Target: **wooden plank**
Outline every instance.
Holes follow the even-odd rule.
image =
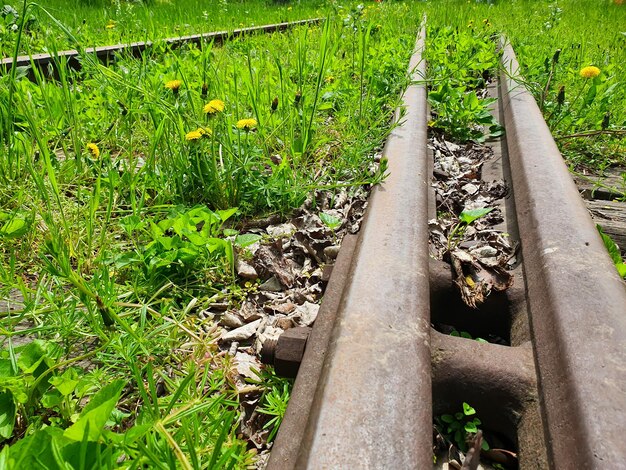
[[[575,174],[574,179],[582,195],[586,199],[595,199],[610,200],[618,198],[623,198],[626,194],[626,169],[619,169],[615,168],[606,170],[604,175],[587,175]]]
[[[601,226],[604,232],[611,237],[620,248],[623,254],[626,252],[626,202],[595,200],[584,200],[590,212],[595,223]]]

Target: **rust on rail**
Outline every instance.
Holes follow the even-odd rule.
[[[507,45],[504,49],[501,79],[503,90],[503,106],[506,127],[513,188],[524,263],[531,334],[537,368],[540,399],[544,421],[548,458],[551,468],[571,468],[606,469],[626,461],[626,322],[626,291],[589,216],[537,105],[518,79],[519,66],[511,47]]]
[[[427,114],[425,85],[415,83],[408,88],[402,98],[407,112],[402,116],[403,122],[391,134],[383,151],[389,162],[389,178],[372,192],[367,213],[344,284],[334,323],[325,342],[315,342],[316,324],[305,355],[314,354],[322,361],[318,380],[313,384],[302,368],[295,385],[294,398],[301,396],[304,387],[313,392],[308,413],[296,413],[292,408],[301,406],[292,400],[275,444],[268,468],[427,468],[432,462],[430,427],[432,423],[430,364],[427,198],[429,181],[426,146]],[[421,58],[425,31],[421,30],[409,67],[414,81],[424,80],[425,65]],[[294,423],[295,416],[303,421]],[[293,431],[302,426],[304,431]]]

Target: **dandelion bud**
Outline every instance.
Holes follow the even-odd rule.
[[[126,116],[128,114],[128,110],[126,106],[121,101],[117,100],[117,103],[120,109],[121,114],[122,116]]]
[[[565,86],[560,86],[559,91],[557,97],[557,102],[559,106],[562,106],[564,104],[565,98]]]
[[[276,110],[278,106],[278,97],[274,97],[271,104],[271,110],[272,112],[276,111]]]
[[[609,126],[610,122],[610,112],[607,111],[604,116],[603,119],[601,126],[602,130],[606,130]]]
[[[201,96],[205,99],[208,93],[208,84],[204,83],[203,82],[201,92]]]
[[[554,54],[552,59],[552,63],[554,64],[558,64],[559,56],[560,58],[561,49],[557,49]]]
[[[298,90],[295,95],[294,104],[297,106],[300,102],[302,97],[302,93],[301,90]]]

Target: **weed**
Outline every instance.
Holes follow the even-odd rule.
[[[459,222],[453,227],[448,236],[448,251],[450,251],[461,241],[466,230],[472,223],[491,212],[494,208],[479,208],[481,209],[463,210],[459,216]]]
[[[471,334],[465,331],[460,331],[454,330],[449,334],[452,336],[464,338],[477,341],[477,342],[482,343],[488,343],[488,341],[487,341],[482,338],[478,337],[474,338]]]
[[[428,125],[444,132],[451,138],[463,142],[472,140],[481,142],[488,138],[502,135],[503,129],[491,113],[489,107],[496,100],[491,98],[479,98],[477,90],[485,85],[492,72],[497,66],[498,57],[492,40],[487,34],[477,35],[455,31],[451,28],[433,28],[429,35],[430,39],[426,54],[429,61],[429,80],[432,86],[428,96],[434,118]]]
[[[481,420],[476,417],[476,410],[463,401],[463,411],[452,414],[444,414],[437,418],[442,428],[446,430],[443,435],[447,437],[450,441],[455,443],[462,452],[467,452],[468,448],[467,443],[468,437],[470,437],[479,430],[478,426],[482,424]],[[489,446],[486,440],[483,438],[482,445],[483,450],[488,450]]]
[[[622,278],[626,279],[626,264],[622,258],[619,249],[613,240],[607,235],[603,231],[600,225],[595,225],[613,262],[619,274]]]
[[[268,437],[268,441],[272,441],[276,435],[285,414],[290,396],[293,383],[289,380],[278,377],[271,372],[266,372],[263,381],[266,385],[266,390],[261,400],[261,404],[257,411],[271,417],[264,425],[265,429],[271,429]]]

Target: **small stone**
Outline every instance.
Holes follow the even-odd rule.
[[[283,300],[270,304],[266,304],[264,307],[268,313],[289,314],[295,309],[296,305],[289,300],[283,298]]]
[[[225,342],[230,341],[242,341],[246,340],[250,338],[256,333],[257,329],[261,323],[262,319],[260,319],[253,322],[231,331],[223,333],[220,339]]]
[[[244,302],[238,313],[241,318],[242,318],[244,323],[249,323],[256,320],[260,319],[262,317],[261,313],[252,302]]]
[[[287,330],[295,326],[293,320],[289,318],[285,317],[281,317],[276,319],[275,326],[283,330]]]
[[[266,230],[269,235],[276,238],[288,236],[292,234],[296,231],[296,227],[291,223],[283,223],[285,224],[274,225],[268,226]]]
[[[283,287],[279,281],[273,276],[271,276],[268,280],[259,286],[259,290],[264,291],[275,292],[279,292],[283,290]]]
[[[238,316],[233,314],[229,312],[225,312],[221,317],[219,323],[222,326],[227,327],[233,329],[239,328],[239,327],[243,326],[243,321]]]
[[[304,326],[311,326],[315,322],[319,309],[319,305],[307,301],[301,305],[297,307],[292,317],[296,320],[299,325]]]
[[[325,248],[324,249],[324,254],[328,262],[336,259],[339,253],[340,247],[336,245],[332,245]]]
[[[229,305],[227,302],[222,302],[220,303],[213,303],[208,306],[211,310],[221,311],[225,311],[228,309]]]
[[[491,246],[482,246],[469,251],[475,256],[481,258],[485,258],[496,257],[498,254],[498,250],[495,248]]]
[[[469,183],[462,186],[462,190],[466,192],[467,194],[471,195],[475,194],[479,191],[479,187],[471,183]]]
[[[244,279],[249,280],[255,280],[258,278],[258,274],[254,267],[242,260],[238,259],[236,265],[236,269],[238,276]]]

